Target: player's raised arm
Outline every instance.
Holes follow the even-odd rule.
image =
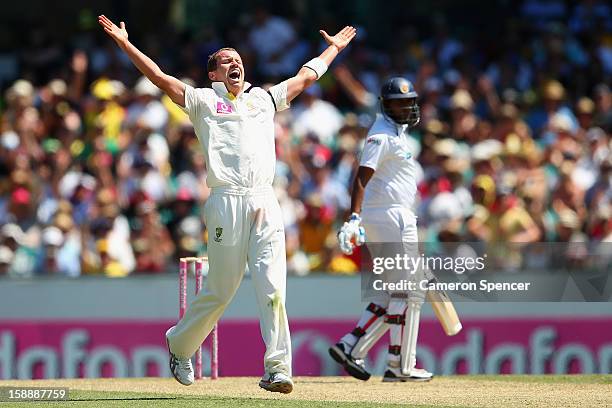
[[[176,103],[181,106],[185,107],[185,84],[176,78],[166,74],[160,69],[158,65],[143,53],[139,49],[129,42],[127,33],[125,23],[121,21],[119,27],[104,15],[100,15],[98,19],[99,24],[103,27],[106,32],[128,56],[134,65],[138,68],[140,72],[165,93]]]
[[[320,56],[309,61],[300,69],[296,75],[287,81],[287,102],[291,101],[324,74],[331,63],[336,57],[350,42],[356,36],[356,29],[351,26],[345,26],[342,30],[332,37],[323,30],[319,31],[329,46]]]

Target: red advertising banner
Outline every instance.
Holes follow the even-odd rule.
[[[612,318],[550,319],[504,319],[472,319],[464,321],[464,331],[453,337],[445,336],[436,320],[421,321],[418,351],[419,365],[438,374],[557,373],[612,373]],[[161,321],[117,321],[97,322],[75,321],[45,322],[24,322],[2,321],[0,325],[0,378],[140,377],[145,376],[169,376],[164,332],[173,322]],[[327,355],[327,348],[353,327],[354,322],[345,320],[315,320],[295,319],[291,321],[294,375],[339,375],[343,370]],[[219,369],[222,376],[257,376],[263,373],[262,358],[264,350],[257,320],[239,321],[221,321],[219,328]],[[368,364],[374,373],[381,374],[386,363],[387,336],[370,351]],[[210,366],[208,348],[206,344],[203,354],[205,375]]]

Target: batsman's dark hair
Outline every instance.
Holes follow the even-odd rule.
[[[207,72],[212,72],[216,70],[217,68],[217,57],[220,52],[225,51],[232,51],[237,52],[237,50],[233,48],[229,47],[224,47],[214,52],[213,54],[209,55],[207,62]]]

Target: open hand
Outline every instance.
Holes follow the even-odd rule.
[[[103,27],[107,34],[120,46],[126,43],[128,39],[128,34],[126,30],[125,24],[122,20],[119,27],[115,25],[112,21],[102,14],[98,19],[99,24]]]
[[[342,30],[332,37],[327,33],[323,30],[319,30],[320,33],[328,44],[337,47],[338,51],[342,51],[356,35],[356,29],[351,26],[345,26]]]

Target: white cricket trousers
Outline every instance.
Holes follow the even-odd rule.
[[[287,316],[285,308],[286,280],[286,261],[284,229],[280,206],[271,187],[245,188],[244,187],[214,187],[204,209],[204,215],[208,231],[208,252],[209,268],[207,280],[202,291],[190,304],[183,317],[169,335],[170,350],[178,357],[191,357],[202,342],[207,337],[233,297],[241,282],[247,263],[255,289],[259,312],[261,334],[266,347],[264,358],[265,373],[282,373],[291,376],[291,343]],[[249,352],[247,345],[236,353]]]
[[[363,208],[361,214],[362,222],[366,235],[366,241],[370,243],[414,243],[416,248],[418,241],[417,218],[410,209],[402,207],[375,207],[373,208]],[[389,300],[388,292],[387,294],[381,294],[380,299],[376,299],[376,303],[383,307],[387,307]]]
[[[378,250],[383,249],[381,243],[414,244],[413,250],[418,246],[417,219],[410,209],[402,207],[376,207],[374,208],[364,208],[361,213],[362,223],[366,233],[366,241],[371,244],[376,242]],[[396,324],[389,324],[385,322],[385,317],[380,316],[373,321],[374,313],[367,308],[362,314],[356,326],[366,331],[359,339],[351,333],[346,334],[341,340],[353,347],[351,354],[356,358],[364,358],[371,347],[390,329],[390,346],[400,346],[402,342],[402,336],[403,326]],[[397,298],[394,293],[382,292],[370,300],[378,306],[386,310],[386,315],[404,315],[408,304],[407,300],[415,297],[422,303],[423,293],[409,293],[407,299],[405,291],[396,292]],[[415,340],[409,351],[411,355],[416,353],[416,337],[418,333],[418,320],[416,321],[417,329],[411,328]],[[394,361],[399,362],[401,355],[389,354],[389,362]],[[390,254],[380,253],[384,256],[393,256]],[[397,246],[391,248],[397,250]]]

